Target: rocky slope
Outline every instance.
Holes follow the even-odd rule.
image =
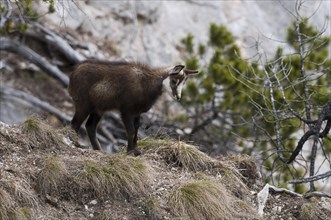
[[[286,29],[294,18],[291,14],[294,10],[295,1],[181,1],[87,1],[77,1],[77,5],[69,1],[58,1],[55,13],[42,16],[39,21],[64,37],[72,36],[77,39],[78,43],[88,46],[89,50],[80,50],[87,56],[94,56],[105,59],[120,59],[124,58],[141,61],[157,66],[168,66],[176,63],[183,62],[179,48],[181,39],[191,32],[195,37],[196,43],[208,43],[208,29],[211,22],[226,25],[234,35],[238,43],[242,48],[245,58],[257,53],[256,40],[260,42],[259,53],[265,52],[269,56],[273,55],[277,46],[285,46],[282,42],[286,34]],[[0,97],[0,120],[9,123],[21,122],[33,113],[39,112],[39,109],[35,108],[28,103],[18,99],[9,99],[5,97]],[[320,30],[330,17],[331,1],[306,1],[302,9],[303,16],[312,16],[311,21]],[[6,70],[0,61],[0,69],[5,73],[0,76],[1,82],[8,86],[17,85],[13,75],[23,72],[33,75],[39,70],[33,65],[18,62],[13,70]],[[48,12],[48,5],[41,1],[35,1],[36,10],[41,14]],[[5,54],[4,62],[10,62],[12,56]],[[331,35],[329,27],[325,34]],[[30,83],[29,79],[24,80],[25,84]],[[31,82],[32,88],[35,82]],[[45,92],[37,92],[42,95]]]
[[[271,191],[261,197],[259,192],[262,188],[260,177],[253,159],[247,156],[235,156],[216,158],[212,158],[198,150],[195,146],[182,142],[167,140],[144,139],[139,142],[139,146],[144,153],[142,156],[134,158],[121,153],[110,155],[102,152],[80,149],[75,140],[77,137],[68,129],[57,130],[35,118],[30,118],[21,124],[15,125],[0,124],[0,219],[6,220],[13,219],[103,219],[209,219],[331,219],[331,199],[314,197],[310,199],[306,199],[301,196]],[[263,197],[265,204],[263,215],[258,216],[258,209],[263,202]]]

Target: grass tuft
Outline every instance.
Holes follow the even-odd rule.
[[[55,193],[56,194],[58,193],[59,187],[64,181],[67,175],[67,171],[65,163],[58,157],[56,156],[47,156],[44,160],[44,165],[37,177],[37,191],[44,195],[48,194],[51,195]]]
[[[325,218],[323,217],[324,213],[323,212],[316,204],[310,203],[304,203],[301,207],[300,218],[298,219],[305,220],[309,220],[322,219],[327,219],[326,215]]]
[[[31,209],[27,207],[23,207],[19,209],[18,209],[16,213],[17,217],[18,215],[17,219],[21,220],[25,219],[29,220],[32,219],[33,216],[32,213]]]
[[[0,219],[4,220],[8,220],[13,218],[14,204],[14,202],[11,197],[4,189],[0,188]]]
[[[34,215],[39,209],[37,196],[34,194],[29,184],[23,181],[6,180],[2,179],[0,181],[0,220],[23,219],[31,219]]]
[[[151,169],[145,161],[141,158],[131,157],[119,154],[105,158],[105,161],[101,163],[97,163],[92,161],[85,161],[83,167],[75,181],[83,193],[92,192],[91,196],[96,196],[100,198],[104,196],[127,198],[146,195],[148,194],[148,185],[151,173]]]
[[[211,169],[215,165],[216,161],[196,148],[195,146],[187,144],[187,143],[179,141],[163,140],[146,139],[139,142],[139,147],[148,152],[154,151],[162,157],[168,164],[179,166],[186,170],[195,171],[203,171]]]
[[[142,201],[139,203],[139,207],[141,207],[145,214],[145,219],[162,219],[161,212],[161,207],[159,202],[154,198],[147,198],[147,199]]]
[[[62,143],[62,141],[61,137],[57,131],[49,125],[46,124],[42,122],[40,118],[34,117],[32,117],[23,122],[21,126],[23,134],[27,135],[26,139],[28,144],[33,148],[33,147],[58,146]]]
[[[226,161],[230,162],[237,168],[241,175],[245,178],[245,182],[249,183],[250,184],[255,184],[257,180],[261,179],[261,175],[259,171],[258,172],[258,167],[256,161],[253,160],[252,157],[251,157],[247,155],[233,155],[235,156],[230,156],[226,158]]]
[[[221,181],[233,194],[239,198],[241,198],[248,193],[248,189],[246,184],[244,182],[245,178],[242,174],[240,169],[237,164],[240,162],[244,166],[249,166],[251,165],[248,161],[246,164],[246,159],[241,159],[238,163],[231,160],[227,160],[217,159],[210,157],[201,151],[196,147],[192,145],[188,144],[184,142],[178,141],[151,139],[144,139],[139,142],[139,147],[147,153],[154,153],[158,154],[162,158],[169,164],[173,166],[177,166],[182,167],[185,171],[202,172],[206,172],[210,174],[222,176]]]
[[[235,212],[231,207],[232,202],[231,198],[226,191],[225,187],[215,181],[211,180],[203,179],[205,180],[193,180],[180,184],[171,194],[169,200],[169,205],[173,210],[176,216],[184,218],[201,220],[204,219],[219,219],[217,220],[226,219],[232,219],[235,217],[231,214]]]

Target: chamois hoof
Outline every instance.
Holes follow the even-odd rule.
[[[127,154],[128,155],[137,157],[138,156],[142,154],[142,152],[141,151],[137,149],[135,149],[128,151]]]

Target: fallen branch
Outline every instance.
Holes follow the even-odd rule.
[[[19,98],[33,104],[38,107],[44,110],[49,112],[54,115],[63,122],[65,123],[69,123],[71,119],[71,117],[67,115],[60,110],[54,107],[48,103],[37,98],[31,95],[26,93],[9,87],[3,86],[1,86],[0,89],[0,94]]]
[[[299,184],[303,183],[312,182],[322,179],[326,178],[331,176],[331,171],[328,171],[328,172],[318,175],[308,177],[308,178],[299,179],[290,181],[287,183],[292,184]]]
[[[271,189],[276,192],[279,193],[285,193],[293,196],[302,197],[302,195],[298,193],[292,191],[284,188],[280,188],[270,185],[269,184],[269,189]]]
[[[73,37],[67,33],[67,34],[64,35],[64,37],[67,41],[71,47],[77,48],[85,50],[88,50],[91,54],[90,48],[89,46],[81,43]]]
[[[270,185],[266,184],[269,186],[267,186],[270,192],[270,189],[278,193],[285,193],[293,196],[302,197],[307,199],[313,197],[326,197],[331,198],[331,194],[330,194],[323,192],[316,192],[318,191],[310,192],[306,193],[302,195],[298,193],[292,191],[284,188],[280,188]]]
[[[50,44],[54,46],[71,62],[75,64],[79,63],[87,59],[81,54],[74,50],[68,43],[68,42],[58,35],[40,24],[36,23],[33,27],[36,32],[35,34],[31,33],[29,34],[32,34],[39,39],[43,40]]]
[[[61,82],[63,86],[67,87],[69,84],[69,77],[60,70],[57,66],[53,65],[47,61],[44,57],[40,56],[39,54],[27,47],[23,44],[17,41],[12,40],[2,37],[0,39],[0,51],[2,50],[14,53],[33,63],[51,76]]]
[[[326,197],[331,198],[331,194],[330,194],[323,192],[319,192],[313,191],[315,192],[309,192],[303,195],[304,198],[308,199],[312,197]]]

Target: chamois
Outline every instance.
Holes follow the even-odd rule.
[[[70,75],[70,81],[68,90],[73,100],[75,108],[75,113],[71,122],[72,127],[77,133],[84,120],[88,117],[85,127],[92,146],[94,150],[102,150],[96,136],[96,132],[97,126],[105,111],[117,110],[120,114],[127,133],[128,142],[127,153],[136,156],[142,154],[137,148],[137,135],[140,122],[140,115],[151,108],[161,94],[164,82],[169,76],[169,84],[173,97],[180,100],[182,87],[189,76],[198,73],[198,71],[184,69],[184,65],[179,65],[169,68],[152,68],[145,64],[132,62],[116,62],[92,60],[81,62]]]

